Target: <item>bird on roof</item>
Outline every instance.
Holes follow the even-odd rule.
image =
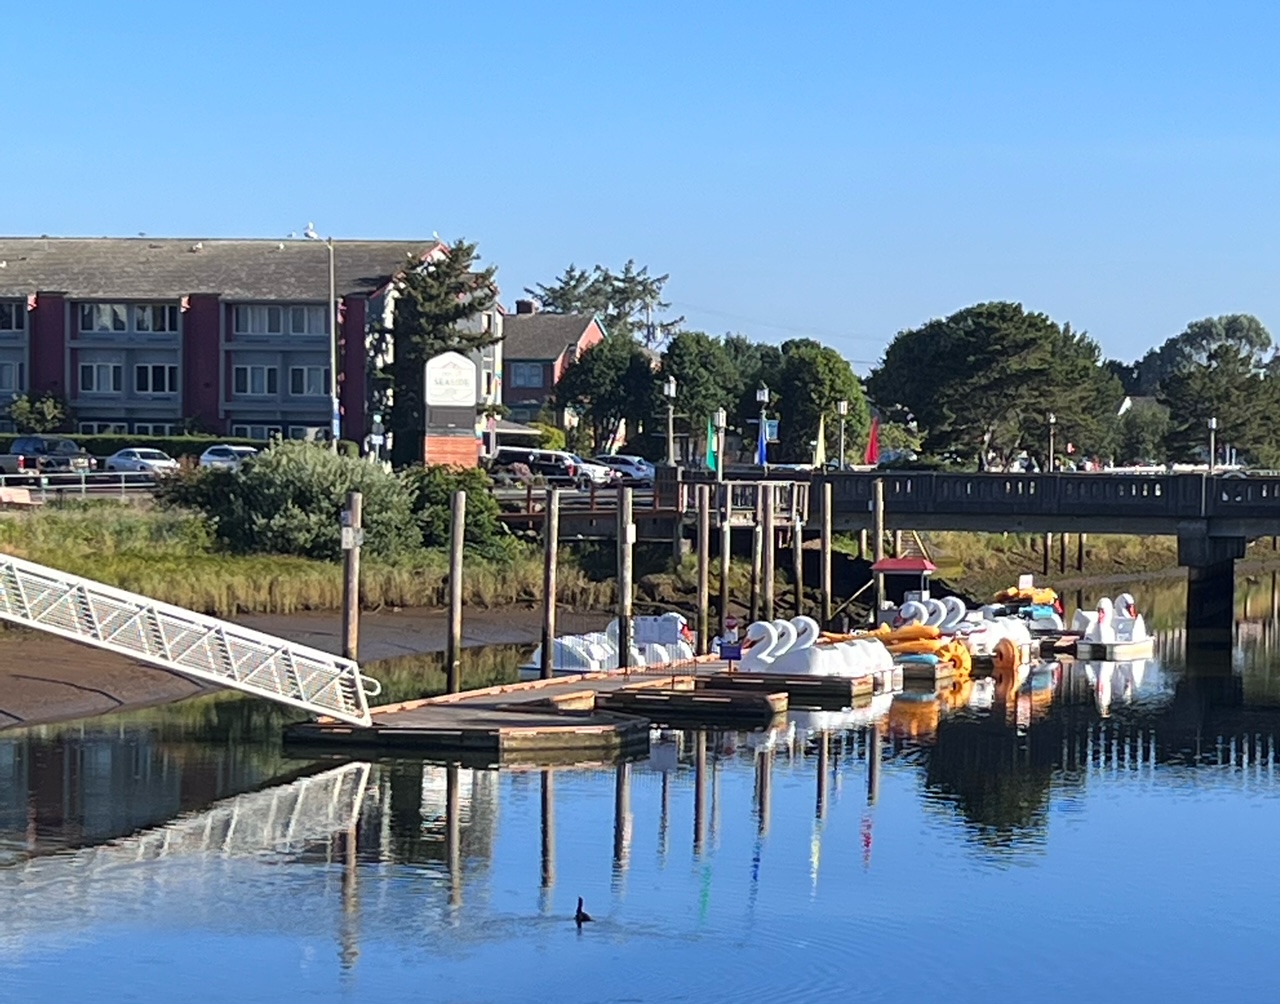
[[[593,918],[583,910],[584,902],[583,897],[579,897],[577,903],[577,909],[574,918],[576,925],[580,928],[584,923],[593,921]]]
[[[304,231],[304,237],[308,239],[315,240],[319,239],[319,236],[312,222],[308,222],[306,229]]]

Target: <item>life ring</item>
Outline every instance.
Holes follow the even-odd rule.
[[[995,669],[1000,672],[1011,672],[1017,669],[1020,663],[1020,657],[1018,646],[1009,638],[1004,638],[996,643],[993,652],[993,664]]]

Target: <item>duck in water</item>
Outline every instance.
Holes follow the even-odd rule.
[[[580,928],[584,923],[593,921],[593,918],[583,910],[584,902],[583,897],[579,897],[577,901],[577,907],[574,918],[576,925]]]

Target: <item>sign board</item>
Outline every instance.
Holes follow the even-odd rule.
[[[341,529],[341,550],[352,550],[363,544],[364,534],[363,529],[357,529],[350,526],[343,526]]]
[[[779,442],[779,420],[775,419],[768,419],[766,422],[766,437],[768,442]]]
[[[741,645],[736,643],[732,644],[721,642],[719,649],[719,657],[727,661],[740,661],[742,657],[742,652]]]
[[[1019,576],[1017,588],[1023,591],[1030,591],[1034,586],[1034,578],[1033,574],[1023,574]]]
[[[425,367],[425,400],[427,405],[433,407],[474,407],[477,400],[477,370],[473,361],[456,352],[446,352],[429,360]]]

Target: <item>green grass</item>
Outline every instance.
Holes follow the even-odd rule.
[[[101,503],[23,513],[7,513],[0,517],[0,549],[23,558],[191,609],[219,616],[339,609],[342,603],[342,569],[339,564],[278,555],[230,555],[216,551],[200,516],[167,510],[144,510],[112,504]],[[362,602],[366,608],[443,606],[447,601],[447,563],[443,554],[428,551],[408,562],[391,564],[364,561],[361,571]],[[539,551],[522,549],[512,561],[499,563],[469,557],[464,563],[464,603],[481,608],[540,601],[543,565]],[[613,583],[592,581],[570,561],[560,568],[560,601],[585,609],[603,608],[612,602]]]

